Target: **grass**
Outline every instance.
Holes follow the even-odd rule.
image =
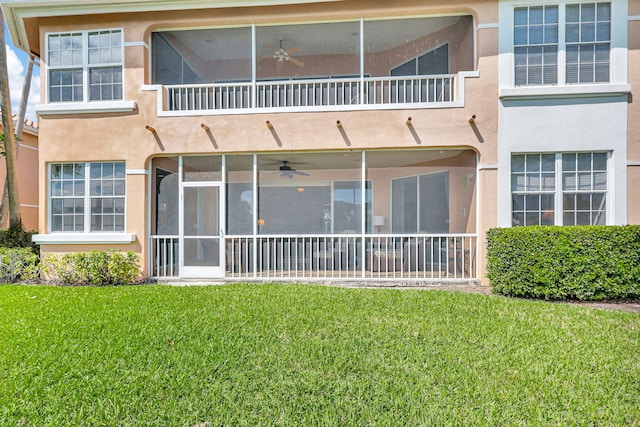
[[[640,425],[640,315],[565,305],[441,291],[330,288],[306,285],[236,285],[182,288],[159,286],[84,288],[0,285],[0,426],[129,425],[193,426],[207,421],[211,426],[298,425],[500,425]]]

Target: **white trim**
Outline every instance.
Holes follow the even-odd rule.
[[[640,15],[630,15],[632,16],[628,16],[628,21],[640,21]]]
[[[536,0],[501,0],[499,4],[499,85],[501,92],[503,88],[508,89],[512,88],[519,89],[524,87],[514,87],[514,48],[513,41],[514,27],[513,23],[514,8],[522,6],[532,6],[547,3]],[[610,73],[609,80],[611,85],[624,85],[628,83],[627,70],[628,28],[626,24],[628,19],[628,0],[610,0],[611,6],[610,60]],[[550,4],[559,6],[558,29],[558,86],[536,86],[535,88],[541,90],[557,87],[572,87],[584,86],[580,84],[565,85],[565,73],[566,69],[564,31],[566,26],[565,11],[566,4],[574,4],[577,0],[556,0]]]
[[[151,178],[147,180],[147,188],[146,207],[145,205],[147,221],[146,229],[147,245],[147,261],[148,275],[149,277],[153,276],[154,270],[153,258],[155,258],[153,249],[152,228],[152,210],[154,194],[152,194],[153,188],[153,158],[148,163],[148,173]]]
[[[141,87],[141,91],[156,91],[156,114],[159,118],[163,112],[164,108],[164,95],[165,91],[162,85],[158,84],[143,84]],[[152,51],[149,51],[150,56]],[[150,71],[151,74],[151,67],[149,67]]]
[[[144,47],[148,49],[149,49],[149,45],[146,42],[142,41],[134,41],[132,42],[123,42],[123,47]]]
[[[145,169],[126,169],[126,175],[149,175],[149,171]]]
[[[331,105],[333,106],[321,105],[308,107],[264,108],[251,108],[216,110],[197,110],[175,111],[166,111],[163,109],[164,103],[163,95],[165,90],[163,86],[157,84],[140,86],[142,91],[157,91],[157,117],[178,117],[201,116],[224,115],[237,115],[300,112],[354,111],[373,110],[403,110],[426,109],[461,108],[465,107],[465,80],[468,78],[480,78],[480,71],[462,71],[457,73],[456,82],[456,101],[446,102],[414,103],[378,104]]]
[[[89,114],[94,113],[113,113],[132,112],[137,109],[137,103],[134,101],[93,101],[95,102],[79,103],[61,103],[41,104],[36,106],[36,112],[39,116],[46,115],[82,114],[85,113]]]
[[[478,24],[476,28],[476,31],[482,29],[495,29],[499,28],[499,23],[495,22],[497,23],[488,23]]]
[[[425,104],[382,104],[376,105],[372,104],[340,105],[321,105],[313,107],[262,108],[250,109],[252,108],[221,110],[203,110],[181,111],[168,111],[158,110],[158,117],[180,117],[203,116],[215,116],[257,114],[305,113],[335,111],[396,110],[417,110],[451,108],[464,108],[464,103],[460,101],[453,102],[436,102]]]
[[[498,169],[498,165],[496,164],[478,164],[478,170],[496,170]]]
[[[302,4],[345,1],[343,0],[197,0],[97,0],[83,2],[76,0],[3,0],[1,5],[10,35],[15,46],[26,52],[31,51],[24,23],[26,18],[117,13],[150,12],[158,11],[203,9],[241,7],[276,6],[291,4]]]
[[[33,208],[39,208],[39,205],[24,204],[20,204],[20,207]]]
[[[40,245],[53,244],[128,244],[133,243],[136,239],[136,235],[127,233],[52,233],[50,234],[38,234],[32,236],[32,241]]]
[[[27,145],[20,143],[17,145],[22,148],[28,149],[36,151],[39,151],[39,149],[40,148]]]
[[[464,103],[460,101],[446,102],[422,104],[391,104],[369,105],[358,104],[352,105],[323,106],[309,107],[264,108],[256,109],[249,109],[205,110],[179,111],[158,111],[158,117],[180,117],[201,116],[224,115],[238,115],[259,114],[282,113],[318,112],[341,111],[387,110],[443,109],[444,108],[464,108]]]
[[[627,166],[630,167],[640,166],[640,160],[631,160],[627,161]]]
[[[304,4],[324,2],[335,2],[344,0],[209,0],[97,0],[81,2],[77,0],[3,0],[3,7],[14,12],[17,17],[44,17],[115,13],[145,12],[200,9],[241,7],[274,6],[289,4]]]
[[[590,85],[545,86],[536,86],[504,87],[500,88],[498,94],[500,98],[536,98],[541,97],[548,98],[576,97],[613,96],[617,96],[627,94],[631,92],[631,84],[592,84]]]
[[[90,71],[95,68],[108,67],[120,67],[122,75],[121,79],[122,93],[122,99],[108,100],[109,101],[123,101],[125,93],[126,72],[124,61],[125,56],[124,47],[124,27],[113,27],[111,28],[98,28],[65,32],[53,31],[55,32],[45,32],[45,47],[44,51],[45,61],[44,76],[45,83],[44,90],[46,102],[51,104],[50,93],[49,72],[53,70],[65,70],[67,69],[82,70],[82,90],[83,88],[82,102],[86,103],[93,102],[104,102],[101,100],[90,101]],[[80,35],[82,39],[81,51],[82,59],[82,64],[70,64],[51,66],[48,62],[50,36],[57,36],[66,34],[72,34]],[[120,34],[120,62],[114,62],[91,64],[89,58],[89,33],[110,32]]]

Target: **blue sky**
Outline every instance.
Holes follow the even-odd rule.
[[[5,37],[7,53],[7,66],[9,79],[12,110],[12,114],[17,114],[20,101],[28,57],[26,53],[14,47],[5,26]],[[35,107],[39,102],[40,80],[40,68],[36,65],[33,70],[33,75],[27,110],[26,114],[26,118],[37,122]]]

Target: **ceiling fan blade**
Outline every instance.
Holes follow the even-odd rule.
[[[309,173],[304,172],[295,170],[292,170],[291,173],[294,174],[302,176],[310,176]]]
[[[297,53],[301,50],[299,48],[295,47],[294,47],[287,50],[286,49],[286,53],[290,55],[293,54]]]
[[[268,44],[265,46],[274,52],[274,53],[279,51],[278,50],[278,49],[273,46],[274,45]]]
[[[268,59],[273,59],[273,56],[271,55],[267,55],[269,56],[264,56],[257,58],[257,61],[262,61]]]
[[[299,67],[304,67],[304,62],[301,61],[291,57],[290,58],[289,56],[288,61],[298,66]]]

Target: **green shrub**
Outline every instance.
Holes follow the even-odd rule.
[[[640,297],[640,225],[627,226],[583,226],[567,227],[543,226],[491,229],[487,234],[487,275],[495,293],[511,296],[539,298],[553,300],[567,299],[586,300],[623,299]]]
[[[12,248],[0,247],[0,283],[27,282],[36,282],[39,278],[39,257],[29,248]]]
[[[132,252],[122,252],[114,250],[100,251],[69,253],[63,255],[53,254],[46,254],[44,261],[44,270],[54,283],[69,285],[92,285],[101,286],[134,284],[141,282],[140,260],[138,255]]]
[[[32,241],[32,235],[37,232],[31,231],[26,231],[20,226],[16,227],[12,227],[6,230],[0,230],[0,247],[13,248],[30,248],[35,254],[39,254],[39,246]]]

